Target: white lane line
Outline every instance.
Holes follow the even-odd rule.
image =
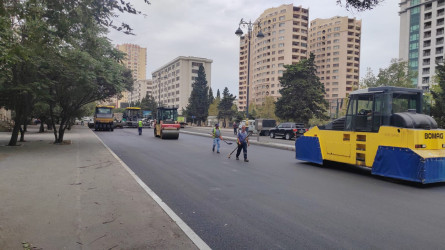
[[[122,165],[136,181],[140,185],[156,202],[170,217],[183,231],[192,241],[199,249],[205,250],[209,250],[211,249],[192,229],[164,202],[162,200],[157,194],[153,191],[133,172],[114,152],[93,132],[93,133],[97,138]]]

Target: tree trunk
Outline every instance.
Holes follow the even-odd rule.
[[[16,146],[17,144],[18,135],[20,128],[20,123],[18,122],[17,121],[14,125],[10,141],[9,140],[8,146]]]
[[[57,141],[55,142],[58,143],[63,143],[64,135],[64,133],[66,129],[68,124],[65,124],[65,122],[63,118],[59,127],[59,136]]]
[[[20,130],[19,128],[20,132],[20,142],[24,142],[25,140],[24,139],[25,131],[20,125]]]
[[[47,124],[47,130],[53,130],[52,122],[50,121],[49,121],[45,124]]]
[[[39,133],[43,133],[44,131],[44,123],[45,122],[41,121],[39,131]]]
[[[27,126],[28,122],[26,119],[25,122],[23,126],[24,127],[23,131],[25,132],[29,132],[27,130]]]

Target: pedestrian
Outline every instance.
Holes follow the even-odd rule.
[[[138,123],[138,130],[140,136],[142,134],[142,130],[143,124],[142,120],[139,120]]]
[[[215,124],[215,127],[214,127],[212,132],[213,144],[212,150],[214,153],[215,149],[216,144],[217,146],[217,153],[220,153],[220,140],[222,140],[222,136],[221,131],[219,127],[219,124]]]
[[[236,122],[233,123],[234,135],[237,135],[238,124],[237,126]]]
[[[250,144],[248,140],[248,136],[245,125],[243,125],[241,131],[238,132],[237,140],[238,146],[236,157],[236,160],[239,160],[239,156],[241,152],[241,150],[243,150],[244,158],[244,162],[249,162],[249,160],[247,158],[247,147],[251,145]]]

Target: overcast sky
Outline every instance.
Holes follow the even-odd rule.
[[[151,72],[179,56],[193,56],[213,59],[211,85],[215,95],[217,88],[221,90],[227,86],[232,94],[238,96],[238,71],[239,39],[234,33],[237,28],[241,18],[254,21],[265,9],[291,3],[304,8],[309,8],[309,19],[322,18],[329,18],[335,16],[342,16],[355,17],[362,20],[361,59],[360,77],[364,76],[368,66],[377,74],[379,68],[388,66],[391,58],[398,58],[399,29],[398,0],[387,0],[373,10],[362,12],[351,12],[336,4],[336,0],[311,0],[289,1],[267,0],[150,0],[151,5],[145,5],[143,0],[131,0],[132,4],[147,15],[146,16],[122,15],[115,21],[123,21],[131,26],[134,30],[135,36],[126,35],[112,30],[108,36],[114,44],[131,43],[147,48],[147,78],[151,80]]]

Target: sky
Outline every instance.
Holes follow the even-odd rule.
[[[221,92],[227,86],[230,92],[238,97],[238,90],[239,38],[234,34],[241,19],[255,21],[266,9],[284,4],[291,4],[309,9],[309,20],[320,18],[329,18],[335,16],[346,16],[362,20],[361,52],[360,61],[360,79],[364,76],[368,67],[377,75],[379,69],[389,66],[391,58],[398,58],[399,36],[399,0],[386,0],[374,9],[363,12],[349,11],[343,6],[336,5],[336,0],[311,0],[289,1],[267,0],[150,0],[151,5],[146,5],[143,0],[131,0],[131,3],[145,15],[136,15],[122,14],[113,22],[124,22],[132,26],[134,35],[127,35],[113,30],[107,35],[113,44],[131,43],[147,48],[147,78],[151,80],[151,73],[165,64],[179,56],[191,56],[208,58],[213,60],[211,71],[211,86],[215,95],[218,88]]]

